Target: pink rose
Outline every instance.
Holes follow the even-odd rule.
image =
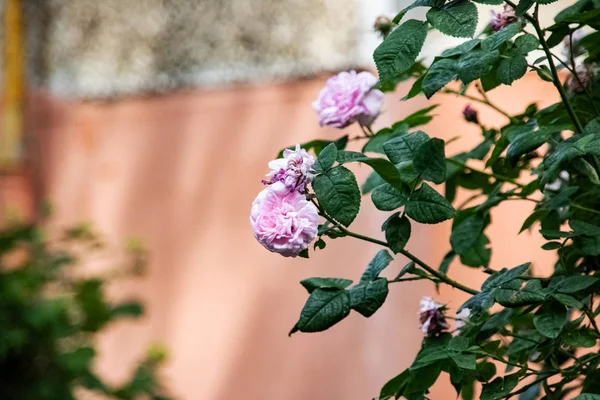
[[[274,189],[270,186],[259,193],[252,205],[250,220],[257,241],[270,251],[275,252],[287,257],[295,257],[310,244],[317,234],[319,219],[318,211],[314,204],[308,201],[306,196],[296,191],[283,193]]]
[[[339,128],[343,128],[355,122],[359,122],[363,126],[369,126],[380,113],[384,95],[381,91],[373,88],[377,83],[377,78],[369,72],[361,72],[352,71],[342,72],[329,78],[325,87],[320,91],[318,99],[312,103],[313,108],[319,115],[321,126],[329,126]]]
[[[303,192],[308,184],[312,181],[314,171],[313,166],[315,162],[315,158],[297,144],[295,150],[285,149],[282,158],[270,161],[268,164],[272,171],[266,176],[271,179],[268,181],[263,181],[263,183],[271,185],[272,189],[283,193],[287,193],[291,191],[296,191]]]
[[[462,330],[466,325],[471,313],[469,308],[464,308],[460,312],[456,314],[455,321],[455,330],[453,334],[455,336],[460,335],[460,334]]]
[[[444,313],[447,308],[443,305],[436,302],[430,297],[423,297],[420,304],[420,321],[421,325],[420,328],[423,333],[429,336],[436,336],[449,328]]]

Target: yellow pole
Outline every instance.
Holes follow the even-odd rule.
[[[21,0],[4,0],[4,45],[3,54],[4,60],[3,87],[3,112],[2,131],[0,135],[0,168],[12,167],[20,159],[22,148],[23,116],[23,111],[25,84],[23,37],[23,20]]]

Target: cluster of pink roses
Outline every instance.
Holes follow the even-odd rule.
[[[297,144],[295,150],[285,150],[282,158],[270,161],[268,165],[271,170],[266,176],[270,179],[262,181],[268,187],[259,193],[252,206],[250,220],[254,235],[260,244],[269,250],[287,257],[297,257],[317,236],[319,217],[316,206],[306,198],[307,187],[313,178],[315,158]],[[355,122],[365,126],[370,125],[379,114],[383,99],[383,93],[373,88],[377,82],[377,78],[368,72],[349,71],[340,73],[328,79],[326,86],[321,90],[318,99],[313,103],[313,107],[319,114],[321,126],[343,128]]]
[[[285,149],[282,158],[269,162],[270,172],[267,176],[271,180],[262,182],[269,186],[258,194],[252,205],[250,220],[255,236],[259,243],[269,250],[287,257],[295,257],[308,246],[317,235],[319,216],[316,206],[308,200],[305,194],[307,184],[312,181],[315,158],[297,145],[295,150]]]

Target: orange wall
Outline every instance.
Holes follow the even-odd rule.
[[[131,236],[140,236],[151,250],[150,274],[142,281],[115,285],[111,297],[142,296],[150,313],[141,323],[115,325],[101,338],[102,360],[98,367],[109,379],[120,380],[151,341],[161,341],[170,348],[171,355],[164,379],[180,399],[316,400],[373,398],[384,383],[411,363],[422,338],[417,326],[418,303],[422,295],[435,295],[433,286],[422,281],[393,286],[385,306],[368,320],[356,314],[325,333],[288,335],[307,296],[297,281],[312,276],[337,276],[356,279],[377,250],[377,246],[348,239],[329,241],[327,248],[311,255],[311,260],[286,259],[263,249],[252,237],[248,216],[251,203],[262,187],[260,181],[267,170],[267,162],[284,146],[317,138],[334,138],[340,132],[320,128],[310,105],[325,81],[318,79],[280,85],[247,87],[221,91],[199,91],[105,103],[34,100],[32,128],[42,148],[45,193],[56,209],[55,228],[88,219],[116,246]],[[511,202],[493,211],[493,224],[489,229],[493,243],[492,268],[511,267],[534,259],[536,269],[550,266],[551,256],[540,249],[541,239],[535,234],[515,235],[533,206],[529,203]],[[478,128],[461,121],[462,98],[435,96],[438,117],[425,129],[430,135],[448,139],[460,134],[463,138],[447,147],[450,155],[477,142]],[[521,111],[530,100],[550,104],[556,97],[553,87],[530,76],[516,84],[516,90],[506,87],[493,90],[491,98],[511,112]],[[448,248],[449,223],[434,226],[414,225],[408,249],[429,263],[438,265]],[[386,111],[376,124],[381,127],[430,104],[422,96],[405,103],[393,94],[386,99]],[[380,225],[387,217],[365,201],[353,230],[380,237]],[[475,287],[485,278],[480,273],[454,264],[449,274]],[[456,310],[466,296],[445,287],[437,298]],[[503,117],[479,105],[482,120],[491,125],[504,124]],[[455,398],[449,385],[443,383],[435,387],[432,399]],[[392,276],[407,262],[400,256],[387,272]],[[369,167],[354,167],[360,178],[368,175]]]

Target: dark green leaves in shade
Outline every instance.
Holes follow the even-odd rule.
[[[427,184],[425,182],[420,188],[411,195],[405,207],[405,210],[408,216],[418,222],[428,224],[435,224],[449,219],[454,216],[455,211],[451,204],[441,195]]]
[[[385,233],[386,240],[391,249],[394,253],[398,253],[406,246],[411,234],[411,228],[410,221],[405,216],[399,217],[399,213],[396,213],[383,223],[382,229]]]
[[[483,400],[494,400],[501,399],[507,396],[517,385],[519,381],[519,374],[513,374],[503,377],[498,377],[488,384],[483,385],[482,391],[480,399]]]
[[[414,63],[421,50],[427,35],[427,24],[423,22],[415,20],[408,20],[401,25],[390,34],[376,49],[373,56],[379,75],[379,79],[383,82],[391,80],[411,67]]]
[[[420,145],[415,152],[413,163],[415,171],[420,174],[423,179],[439,184],[444,182],[446,177],[445,145],[443,140],[436,138],[432,138]]]
[[[344,289],[334,288],[319,288],[312,291],[306,303],[301,312],[300,319],[291,331],[290,335],[298,331],[305,332],[319,332],[327,329],[343,319],[350,313],[350,296],[348,291]]]
[[[533,321],[535,328],[543,335],[549,338],[554,339],[558,337],[563,327],[568,321],[567,310],[565,306],[559,303],[553,302],[544,305],[535,313]]]
[[[345,226],[349,226],[355,218],[358,213],[360,206],[360,192],[354,174],[343,166],[338,166],[329,170],[324,174],[315,176],[312,184],[319,203],[330,216]]]
[[[463,2],[451,3],[441,8],[431,8],[427,13],[427,19],[431,24],[435,28],[444,34],[456,37],[473,37],[477,26],[478,16],[477,7],[472,3],[464,0]]]

